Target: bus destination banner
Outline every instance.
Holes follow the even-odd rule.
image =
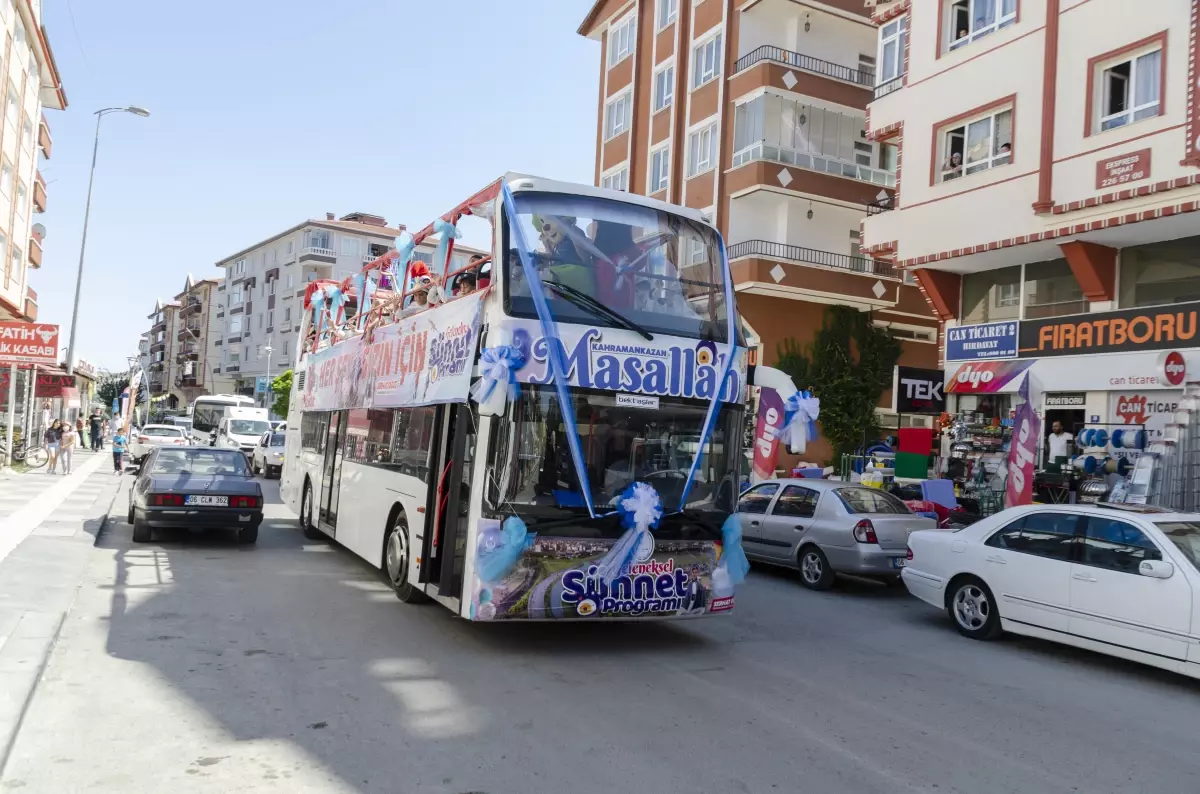
[[[732,610],[734,596],[718,597],[713,591],[712,572],[719,559],[714,541],[659,541],[609,581],[599,573],[620,539],[564,537],[538,537],[523,552],[511,572],[498,582],[482,583],[476,574],[470,618],[478,621],[689,617]]]
[[[560,325],[559,331],[564,350],[569,386],[599,389],[622,393],[680,397],[688,399],[711,399],[724,367],[728,344],[655,334],[653,342],[625,329],[591,327],[584,325]],[[520,383],[551,384],[554,379],[548,359],[549,347],[536,320],[511,320],[503,324],[514,344],[524,352],[527,363],[515,373]],[[743,402],[746,377],[745,349],[739,349],[721,395],[724,402]]]
[[[377,329],[368,345],[360,337],[346,340],[310,356],[302,398],[303,410],[336,410],[360,408],[394,408],[467,401],[480,323],[480,310],[483,293],[476,293]]]

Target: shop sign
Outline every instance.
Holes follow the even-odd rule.
[[[997,359],[1015,358],[1017,356],[1018,322],[1014,320],[948,328],[946,332],[946,361]]]
[[[960,394],[990,394],[1008,391],[1010,386],[1035,363],[1031,361],[997,361],[995,362],[979,362],[961,365],[947,380],[946,392]]]
[[[35,384],[35,397],[42,398],[54,398],[63,397],[65,389],[70,389],[76,387],[76,382],[73,376],[62,374],[45,373],[39,372]]]
[[[1026,358],[1164,349],[1200,346],[1197,329],[1200,301],[1143,309],[1135,309],[1043,319],[1021,321],[1019,329],[1019,356]]]
[[[23,364],[42,364],[55,366],[57,362],[59,326],[47,324],[7,321],[0,321],[0,365]]]
[[[1062,393],[1060,394],[1047,394],[1045,397],[1045,408],[1051,408],[1082,407],[1086,404],[1086,394],[1082,393]]]
[[[1149,178],[1151,173],[1151,149],[1147,148],[1115,157],[1103,158],[1096,162],[1096,190],[1102,190]]]
[[[893,411],[900,414],[940,414],[945,410],[946,404],[944,390],[944,371],[901,366],[896,366],[894,370],[893,391]]]
[[[1180,386],[1184,383],[1187,373],[1186,361],[1181,353],[1177,351],[1170,351],[1160,355],[1159,363],[1160,373],[1160,381],[1162,385],[1175,387]]]
[[[1173,417],[1178,408],[1183,395],[1182,391],[1119,392],[1110,395],[1109,410],[1109,421],[1114,424],[1125,425],[1144,425],[1147,443],[1161,439],[1166,425]],[[1113,450],[1115,457],[1129,457],[1136,454],[1138,450]]]

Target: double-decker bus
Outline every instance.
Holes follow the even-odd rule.
[[[474,620],[652,618],[690,617],[731,610],[744,559],[735,522],[727,523],[738,496],[748,367],[722,239],[698,212],[640,196],[508,173],[414,236],[403,234],[394,249],[342,283],[318,281],[308,285],[295,364],[281,489],[307,537],[328,536],[381,570],[402,601],[437,600],[460,616]],[[458,225],[468,215],[491,223],[490,256],[448,269]],[[438,235],[432,266],[414,260],[413,246]]]

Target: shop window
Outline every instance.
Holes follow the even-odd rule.
[[[1032,319],[1062,316],[1087,312],[1087,302],[1074,275],[1064,258],[1050,261],[1026,265],[1024,287],[1024,319]]]
[[[1200,300],[1200,240],[1194,237],[1125,248],[1120,251],[1121,269],[1119,280],[1119,302],[1121,309]]]
[[[962,314],[960,321],[964,324],[972,324],[1011,319],[1019,319],[1021,267],[1016,266],[1008,268],[964,275],[962,281]]]

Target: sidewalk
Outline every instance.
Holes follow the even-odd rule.
[[[48,475],[45,468],[20,475],[0,475],[0,765],[2,769],[27,704],[51,650],[64,617],[71,604],[93,548],[124,478],[113,475],[111,452],[77,453],[72,475]]]

